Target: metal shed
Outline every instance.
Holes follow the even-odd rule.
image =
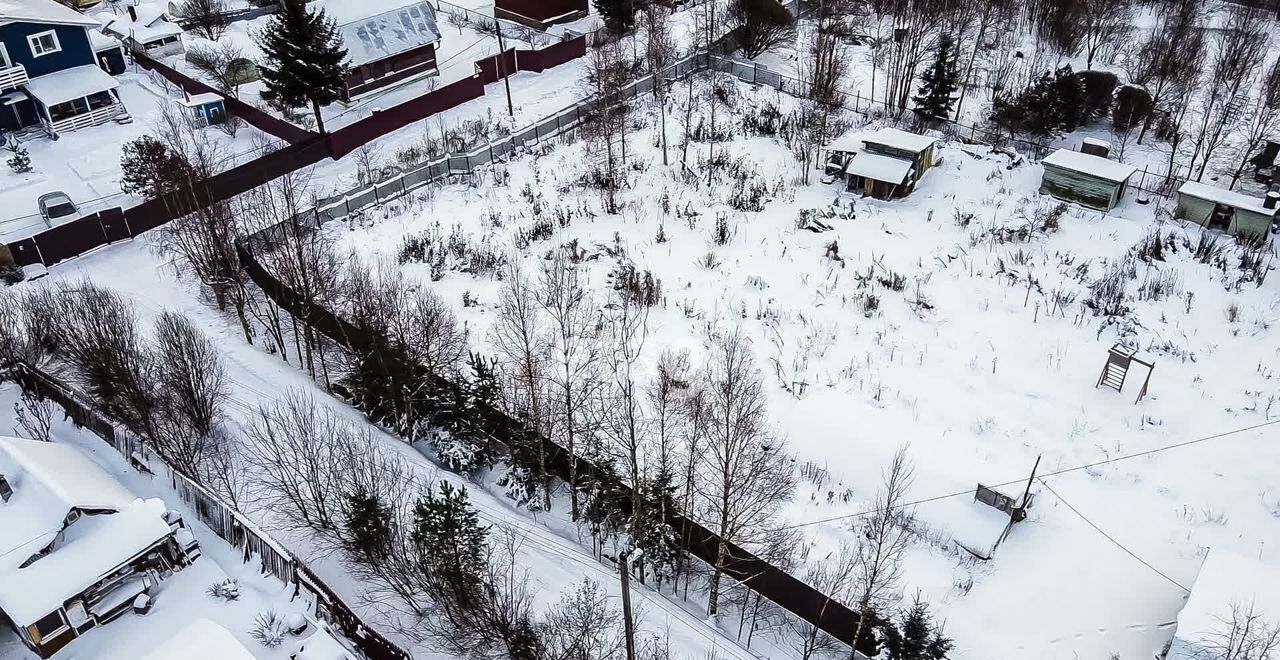
[[[1255,198],[1236,192],[1189,180],[1178,189],[1177,217],[1211,228],[1258,240],[1265,239],[1276,221],[1277,206],[1280,196],[1273,192],[1264,199]]]
[[[1042,161],[1044,172],[1040,191],[1061,199],[1099,210],[1108,211],[1116,206],[1123,195],[1126,184],[1135,171],[1135,167],[1102,157],[1060,148]]]

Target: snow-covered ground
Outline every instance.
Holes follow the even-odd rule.
[[[1219,268],[1191,257],[1201,229],[1176,222],[1132,196],[1108,215],[1071,207],[1054,227],[1037,228],[1057,202],[1036,194],[1042,168],[979,148],[948,144],[910,198],[889,202],[840,196],[837,184],[796,185],[798,168],[788,149],[771,139],[741,136],[715,147],[754,172],[746,181],[770,190],[764,212],[737,211],[727,204],[730,185],[689,185],[674,167],[662,167],[651,128],[630,133],[619,215],[603,214],[600,191],[581,186],[585,173],[603,158],[578,142],[509,163],[498,185],[434,187],[360,219],[327,226],[340,249],[393,263],[406,236],[461,234],[469,245],[511,255],[530,271],[567,243],[585,252],[579,267],[600,305],[610,300],[618,245],[638,270],[649,270],[662,282],[663,300],[649,315],[648,361],[666,347],[690,348],[696,364],[704,353],[708,331],[740,327],[753,338],[756,358],[769,386],[772,419],[807,474],[784,517],[805,532],[812,563],[856,538],[851,525],[870,506],[883,468],[899,445],[909,444],[917,475],[909,499],[937,498],[914,508],[923,532],[906,559],[904,594],[920,590],[958,643],[953,657],[963,660],[1093,657],[1150,658],[1167,640],[1206,547],[1221,546],[1268,559],[1280,536],[1272,471],[1280,456],[1275,425],[1088,469],[1073,468],[1280,419],[1279,290],[1274,272],[1265,284],[1241,283],[1237,248],[1227,248]],[[983,535],[989,527],[971,493],[977,484],[1010,484],[1005,490],[1018,495],[1039,456],[1041,476],[1072,469],[1032,485],[1036,505],[989,562],[974,562],[951,542]],[[449,269],[433,283],[426,264],[408,263],[402,268],[451,302],[483,351],[500,283]],[[1156,230],[1165,244],[1163,260],[1131,260],[1126,315],[1111,320],[1084,307],[1090,285]],[[1094,387],[1113,342],[1133,342],[1155,365],[1149,396],[1134,404],[1145,370],[1135,366],[1122,393]],[[512,239],[537,221],[550,222],[549,236],[512,251]],[[771,91],[740,86],[739,103],[789,102]],[[804,213],[833,226],[822,234],[796,228]],[[726,220],[732,238],[723,246],[711,240],[718,217]],[[690,164],[706,156],[708,145],[694,143]],[[842,261],[823,256],[835,244]],[[1007,237],[1029,227],[1027,238]]]

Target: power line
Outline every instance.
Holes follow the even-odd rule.
[[[1280,424],[1280,419],[1270,421],[1177,443],[1163,446],[1144,451],[1066,468],[1040,475],[1042,479],[1149,455],[1255,430],[1273,425]],[[880,513],[893,509],[898,509],[955,497],[972,495],[972,488],[960,491],[909,502],[893,507],[872,509],[854,513],[780,527],[779,530],[793,529]],[[1021,483],[1024,479],[1020,478],[990,486],[994,489]]]
[[[1041,478],[1040,483],[1082,520],[1117,547],[1152,571],[1189,594],[1191,590],[1155,567],[1140,557],[1085,516],[1069,502],[1058,493]]]

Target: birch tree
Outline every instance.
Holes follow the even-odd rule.
[[[883,609],[897,598],[901,574],[901,560],[912,539],[909,525],[911,514],[905,509],[906,495],[913,482],[914,468],[907,455],[906,445],[897,450],[884,472],[882,486],[876,497],[872,513],[859,533],[862,537],[856,549],[853,590],[859,615],[854,633],[855,649],[870,630],[867,626],[873,613]],[[849,660],[857,660],[857,651],[850,652]]]

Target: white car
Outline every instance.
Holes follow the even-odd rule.
[[[48,226],[52,227],[55,221],[70,219],[78,215],[79,211],[76,205],[66,193],[59,191],[43,194],[38,199],[40,212]]]

